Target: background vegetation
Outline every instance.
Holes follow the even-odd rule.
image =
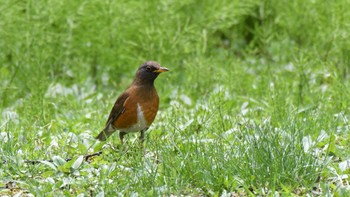
[[[350,23],[350,1],[286,0],[220,0],[149,1],[17,0],[1,0],[0,5],[0,138],[0,195],[71,196],[112,196],[203,195],[208,196],[253,195],[349,195],[350,151],[349,121]],[[102,129],[114,100],[130,83],[138,66],[146,60],[155,60],[172,70],[158,77],[156,84],[161,100],[159,115],[148,133],[144,150],[139,149],[137,135],[129,135],[123,149],[116,134],[105,144],[96,142],[93,137]],[[102,150],[102,155],[91,158],[88,163],[81,156]],[[28,164],[27,160],[41,160],[38,164]],[[73,158],[66,163],[65,158]]]

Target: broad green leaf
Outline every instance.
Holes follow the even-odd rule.
[[[95,196],[98,197],[104,197],[104,191],[102,191],[100,192]]]
[[[72,165],[71,168],[76,169],[78,169],[81,165],[84,159],[84,155],[83,157],[82,155],[78,157]]]
[[[53,159],[53,163],[57,166],[59,166],[65,164],[66,162],[64,159],[59,156],[53,156],[52,161]]]
[[[52,176],[56,173],[54,172],[56,171],[49,170],[45,171],[43,174],[42,172],[42,177],[47,178]]]
[[[109,175],[115,170],[116,166],[116,162],[113,162],[110,166],[107,171],[108,176]]]
[[[56,166],[52,163],[47,161],[41,161],[41,163],[51,168],[55,171],[57,171],[57,170]]]
[[[101,142],[97,144],[94,148],[94,152],[96,152],[101,151],[103,147],[105,144],[105,142]]]

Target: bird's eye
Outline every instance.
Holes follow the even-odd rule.
[[[146,69],[147,71],[151,71],[151,67],[149,66],[147,66]]]

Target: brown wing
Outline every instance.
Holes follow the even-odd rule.
[[[116,129],[115,128],[113,125],[113,122],[125,111],[124,104],[129,97],[129,93],[125,92],[123,94],[119,96],[114,105],[114,106],[111,111],[105,127],[99,134],[100,135],[96,136],[96,139],[99,139],[100,141],[104,141],[112,134],[113,134]]]
[[[123,94],[119,96],[114,105],[114,106],[111,111],[106,123],[106,127],[104,128],[107,128],[125,111],[124,104],[127,99],[129,96],[128,92],[124,92]]]

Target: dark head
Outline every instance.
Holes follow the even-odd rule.
[[[159,63],[152,61],[147,61],[140,66],[136,74],[134,82],[135,83],[139,85],[153,85],[154,80],[155,80],[160,73],[168,71],[168,69],[164,67],[161,67]]]

